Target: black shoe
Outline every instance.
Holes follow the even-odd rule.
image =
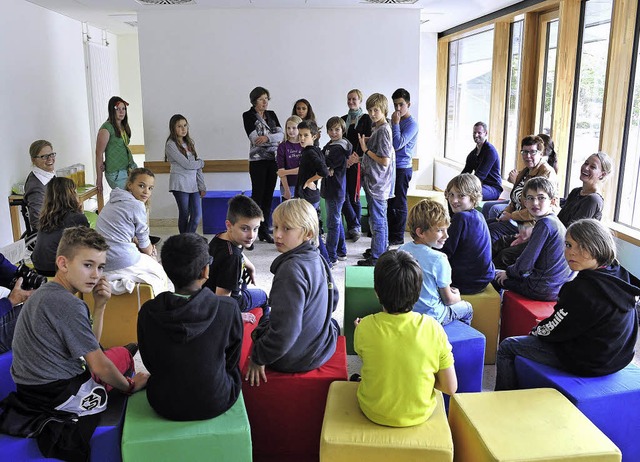
[[[261,242],[264,241],[270,244],[272,244],[274,243],[274,239],[273,238],[269,233],[265,232],[258,234],[258,237]]]
[[[133,342],[124,346],[125,349],[130,353],[132,357],[138,352],[139,348],[137,343]]]
[[[353,229],[348,231],[348,236],[347,238],[351,240],[351,241],[355,243],[356,242],[360,239],[361,235],[361,232],[357,230]]]
[[[371,256],[371,248],[367,248],[363,254],[363,257],[366,258],[370,258]]]
[[[357,266],[361,266],[370,267],[375,266],[376,262],[376,260],[370,257],[365,259],[357,261]]]
[[[397,246],[402,245],[404,244],[404,240],[399,240],[395,241],[390,241],[389,244],[391,246]]]
[[[361,380],[361,375],[357,373],[355,373],[350,376],[349,381],[354,382],[360,382]]]

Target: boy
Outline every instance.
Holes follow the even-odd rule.
[[[452,284],[463,294],[472,294],[480,292],[494,279],[495,271],[492,260],[490,235],[485,219],[475,208],[478,202],[482,197],[482,186],[479,179],[475,175],[464,173],[453,178],[448,184],[445,191],[453,215],[448,231],[449,237],[441,250],[447,255],[452,269]]]
[[[409,92],[403,88],[399,88],[392,94],[392,98],[395,110],[392,114],[391,123],[393,146],[395,150],[396,161],[395,176],[395,188],[394,197],[388,200],[388,209],[387,213],[389,232],[389,245],[400,245],[404,243],[404,235],[407,217],[407,190],[412,177],[412,159],[415,153],[415,148],[418,137],[418,124],[409,111],[411,105]]]
[[[438,202],[425,199],[414,206],[409,213],[408,222],[413,242],[404,244],[400,249],[406,251],[416,259],[423,271],[423,281],[420,296],[414,308],[416,312],[430,315],[443,325],[450,323],[457,319],[469,325],[474,314],[470,303],[461,299],[458,289],[451,286],[451,267],[445,254],[433,249],[442,249],[448,237],[447,230],[450,222],[446,209]]]
[[[380,93],[374,93],[367,99],[366,108],[374,126],[371,137],[367,138],[359,134],[360,146],[363,152],[362,169],[363,186],[365,191],[369,212],[372,237],[371,242],[371,253],[363,260],[358,261],[358,266],[374,266],[381,254],[386,251],[388,244],[387,201],[392,193],[392,186],[395,176],[394,153],[391,130],[386,118],[388,111],[388,99]]]
[[[399,250],[385,252],[377,261],[374,271],[374,288],[384,311],[355,320],[354,349],[362,359],[361,381],[357,393],[358,401],[363,412],[369,419],[378,424],[396,427],[414,426],[428,420],[436,406],[435,388],[451,396],[458,389],[451,346],[443,328],[431,317],[412,312],[412,308],[418,299],[422,283],[422,272],[419,265],[408,253]]]
[[[322,181],[322,191],[326,206],[328,232],[326,244],[330,267],[334,267],[338,260],[346,260],[347,249],[345,242],[345,233],[341,218],[341,212],[346,192],[346,163],[353,150],[351,143],[343,137],[347,126],[342,118],[336,116],[329,119],[326,124],[330,142],[323,148],[326,164],[329,170],[329,175]]]
[[[42,286],[31,295],[23,307],[15,329],[11,373],[18,389],[3,402],[4,413],[0,413],[0,430],[13,435],[37,437],[38,445],[44,456],[68,459],[81,458],[88,459],[90,438],[99,420],[97,414],[106,408],[108,390],[113,387],[128,395],[146,386],[148,374],[139,372],[132,380],[123,374],[133,372],[134,365],[130,350],[119,346],[103,352],[98,342],[101,335],[105,306],[110,297],[110,286],[102,274],[105,265],[108,246],[103,237],[94,230],[86,227],[75,227],[64,230],[56,255],[57,272],[52,281]],[[93,293],[95,304],[92,323],[87,305],[73,294],[79,291],[84,294]]]
[[[178,421],[211,419],[227,411],[237,401],[241,388],[241,378],[238,366],[242,342],[243,328],[242,318],[233,298],[215,296],[211,290],[203,286],[209,275],[209,257],[207,242],[203,237],[193,233],[186,233],[170,237],[163,245],[161,255],[164,269],[176,288],[175,293],[165,292],[144,304],[139,312],[138,323],[138,338],[142,360],[152,375],[147,386],[147,395],[150,405],[163,417]]]
[[[263,213],[259,206],[249,197],[242,195],[237,195],[229,200],[225,225],[227,230],[214,236],[209,243],[209,254],[213,259],[209,271],[209,278],[204,285],[219,296],[229,296],[236,300],[244,322],[255,323],[255,316],[249,310],[258,307],[262,308],[265,316],[269,311],[267,295],[262,289],[246,287],[250,283],[255,284],[255,267],[243,253],[243,248],[250,248],[258,235],[260,224],[263,219]]]
[[[556,189],[552,182],[543,177],[535,177],[525,183],[522,193],[525,206],[535,222],[529,241],[524,250],[513,265],[507,267],[506,271],[497,272],[495,282],[502,288],[509,289],[534,300],[555,301],[563,284],[572,278],[572,272],[563,256],[566,229],[553,213],[552,209],[556,202]]]

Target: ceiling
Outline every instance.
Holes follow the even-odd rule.
[[[135,26],[138,11],[157,10],[235,8],[273,9],[278,8],[349,8],[353,9],[364,8],[408,8],[421,10],[422,30],[429,32],[440,32],[468,21],[517,3],[522,0],[418,0],[411,4],[399,4],[408,0],[387,0],[396,4],[373,4],[368,2],[380,3],[386,0],[207,0],[145,0],[149,2],[164,3],[169,1],[190,3],[178,5],[143,5],[134,0],[27,0],[32,3],[116,34],[125,34],[138,33]]]

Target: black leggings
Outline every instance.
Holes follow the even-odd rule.
[[[251,197],[261,209],[265,220],[261,222],[260,229],[263,232],[268,232],[269,224],[271,220],[271,209],[274,191],[277,179],[277,164],[274,160],[249,161],[249,170],[252,187]]]

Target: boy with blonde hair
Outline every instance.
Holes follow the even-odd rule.
[[[473,314],[472,307],[470,303],[461,299],[459,290],[452,286],[451,267],[445,254],[433,249],[442,249],[448,237],[447,231],[450,221],[447,211],[439,202],[425,199],[414,206],[409,213],[408,222],[413,242],[402,245],[400,249],[408,252],[418,261],[423,272],[423,282],[420,297],[414,308],[417,312],[430,315],[444,325],[452,322],[456,319],[470,325]]]

